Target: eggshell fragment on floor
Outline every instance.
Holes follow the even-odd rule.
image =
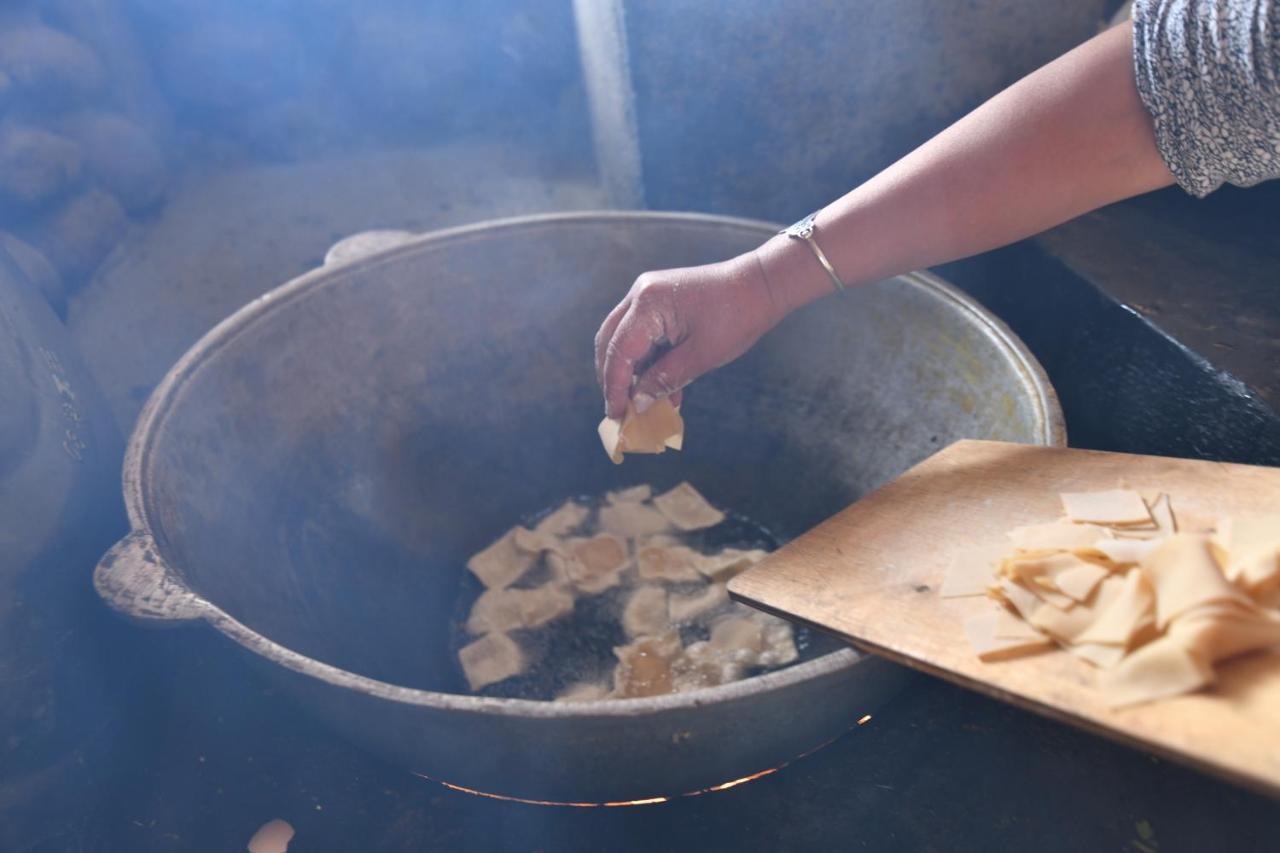
[[[246,848],[251,853],[286,853],[290,843],[295,834],[295,830],[287,821],[280,819],[274,819],[265,824],[256,831],[249,841]]]

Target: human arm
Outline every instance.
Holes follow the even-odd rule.
[[[1010,87],[887,169],[818,213],[816,238],[846,284],[852,286],[1003,246],[1106,204],[1167,185],[1174,180],[1156,148],[1151,120],[1137,92],[1132,54],[1132,28],[1127,24],[1109,30]],[[633,389],[637,402],[674,393],[698,376],[737,357],[787,313],[833,291],[830,279],[806,244],[779,235],[746,255],[708,266],[646,273],[604,322],[596,339],[597,365],[610,417],[620,416]],[[643,371],[632,389],[638,365]]]

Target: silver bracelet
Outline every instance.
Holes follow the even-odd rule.
[[[816,241],[814,234],[817,212],[810,214],[794,224],[779,232],[791,238],[804,240],[810,247],[832,280],[837,292],[843,292],[846,287]]]

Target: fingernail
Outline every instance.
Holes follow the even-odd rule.
[[[644,393],[638,393],[633,397],[633,401],[635,409],[638,414],[642,414],[653,405],[656,401],[651,395]]]

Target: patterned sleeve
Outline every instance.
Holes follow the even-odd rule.
[[[1244,187],[1280,176],[1280,0],[1136,0],[1133,9],[1134,58],[1137,84],[1142,101],[1153,118],[1157,147],[1179,185],[1200,198],[1227,182]]]

